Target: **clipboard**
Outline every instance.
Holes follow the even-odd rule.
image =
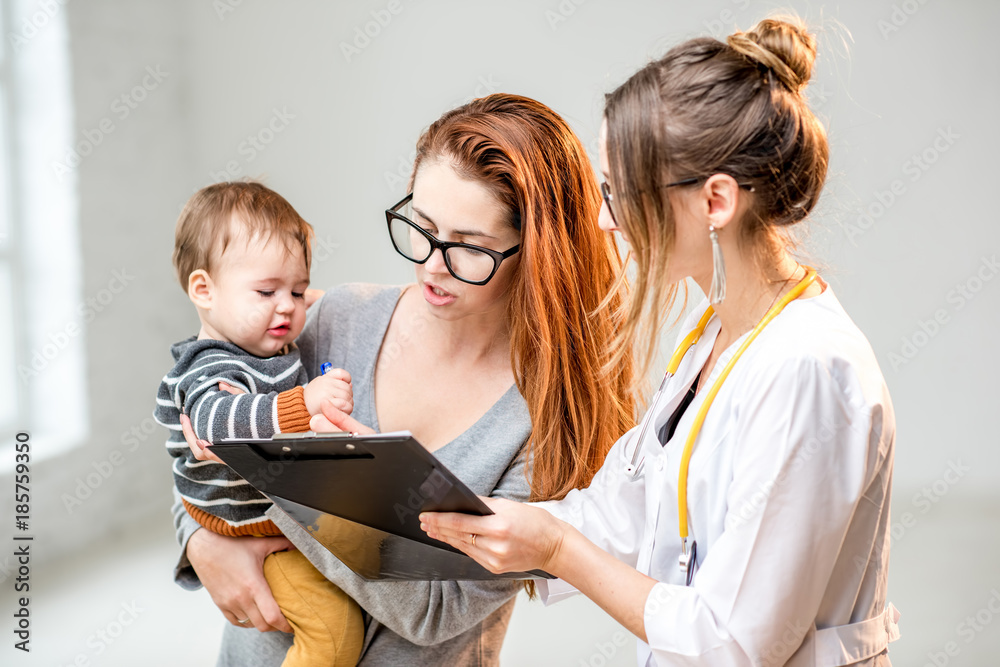
[[[311,433],[280,434],[271,439],[228,439],[214,443],[210,449],[229,466],[274,503],[359,576],[371,580],[473,580],[554,578],[541,570],[495,575],[452,546],[430,538],[420,529],[418,515],[425,510],[488,515],[494,513],[471,490],[426,449],[408,431],[381,434]]]

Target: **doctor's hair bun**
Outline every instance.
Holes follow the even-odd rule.
[[[762,20],[747,32],[738,31],[727,38],[728,45],[738,53],[773,73],[777,80],[793,93],[798,94],[805,88],[811,77],[817,52],[815,36],[809,32],[805,24],[800,18],[792,16],[779,16]]]
[[[673,283],[671,255],[676,239],[675,198],[663,184],[693,178],[696,183],[718,173],[733,178],[746,205],[733,233],[760,258],[790,243],[783,229],[804,220],[818,203],[828,170],[829,150],[825,129],[810,109],[803,90],[812,76],[817,50],[816,40],[799,18],[771,16],[723,41],[707,35],[682,42],[635,73],[605,98],[606,144],[610,181],[614,183],[616,221],[628,238],[637,268],[631,291],[631,309],[616,346],[641,339],[646,349],[637,376],[642,377],[658,336],[658,322],[640,331],[641,312],[669,313],[674,293],[658,286]]]

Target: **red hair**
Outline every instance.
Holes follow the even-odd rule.
[[[428,128],[417,144],[414,176],[424,161],[445,160],[463,177],[487,187],[508,212],[508,222],[521,232],[521,262],[511,288],[508,313],[511,333],[511,359],[518,388],[527,403],[533,429],[529,443],[531,500],[556,499],[589,483],[617,438],[635,423],[632,354],[624,354],[612,365],[606,363],[626,295],[624,285],[615,285],[622,263],[613,240],[596,226],[601,200],[592,165],[578,137],[557,113],[537,101],[519,96],[495,93],[448,112]],[[607,307],[598,308],[607,296]]]

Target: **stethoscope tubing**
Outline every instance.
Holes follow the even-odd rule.
[[[691,579],[694,551],[694,544],[689,554],[688,549],[687,483],[690,461],[694,447],[709,408],[735,364],[743,353],[770,322],[792,301],[798,298],[816,280],[817,274],[814,268],[806,267],[806,274],[789,292],[770,308],[753,329],[723,369],[707,393],[699,408],[683,449],[678,476],[678,524],[682,547],[680,566],[686,573],[689,584]],[[711,304],[702,316],[695,328],[685,337],[670,359],[663,379],[643,420],[630,463],[625,468],[625,473],[633,479],[637,477],[644,464],[645,456],[639,456],[652,414],[669,381],[675,374],[683,358],[692,347],[697,344],[714,313]]]

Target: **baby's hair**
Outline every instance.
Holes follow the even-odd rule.
[[[275,235],[290,252],[297,245],[302,248],[307,271],[311,265],[311,244],[314,230],[281,195],[257,182],[222,182],[205,187],[192,196],[183,209],[177,222],[173,260],[179,282],[186,293],[190,274],[202,268],[210,273],[214,264],[234,239],[258,239],[266,243]]]

